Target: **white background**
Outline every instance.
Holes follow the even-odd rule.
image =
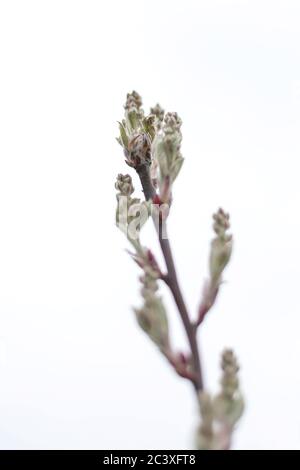
[[[0,413],[0,448],[191,448],[198,413],[190,385],[176,376],[136,324],[131,308],[140,304],[138,270],[124,250],[129,246],[114,225],[115,199],[114,181],[117,173],[128,171],[115,138],[126,93],[136,88],[143,96],[147,109],[158,101],[169,110],[177,110],[183,120],[185,165],[174,189],[174,202],[170,219],[170,234],[188,307],[195,313],[207,267],[208,245],[212,236],[211,215],[220,205],[231,213],[235,250],[218,303],[205,322],[200,337],[207,389],[218,390],[220,352],[226,346],[232,346],[240,359],[242,387],[247,401],[247,409],[234,438],[235,449],[300,449],[299,237],[300,63],[300,6],[298,1],[255,0],[75,1],[0,1]],[[185,339],[172,301],[165,292],[176,346],[185,347]],[[158,251],[150,223],[144,231],[144,243]]]

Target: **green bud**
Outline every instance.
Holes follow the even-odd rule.
[[[229,221],[229,214],[225,213],[222,209],[219,209],[217,213],[213,215],[214,225],[213,223],[213,228],[217,236],[212,240],[211,247],[209,264],[210,270],[210,274],[213,284],[219,284],[221,280],[221,276],[223,271],[228,263],[230,259],[232,251],[232,236],[226,233],[230,226]]]
[[[132,136],[129,141],[128,144],[127,162],[129,166],[136,168],[140,165],[145,163],[150,165],[151,161],[151,144],[150,139],[147,134],[143,133],[139,133]]]
[[[126,98],[126,102],[124,106],[125,110],[129,111],[135,108],[138,110],[140,110],[142,105],[142,99],[140,95],[135,91],[132,91],[132,93],[128,93]]]
[[[130,175],[126,174],[127,175],[119,174],[117,177],[116,184],[115,182],[115,187],[120,193],[121,194],[125,196],[130,196],[134,192],[134,188],[132,183],[132,179]]]
[[[164,191],[167,183],[169,196],[170,198],[172,186],[180,171],[183,163],[183,159],[180,150],[181,142],[182,138],[180,129],[181,127],[181,120],[177,114],[178,113],[167,113],[162,124],[158,130],[152,144],[152,152],[153,160],[158,162],[158,184],[160,193],[160,197]]]
[[[239,383],[238,376],[239,366],[235,355],[231,349],[225,349],[222,354],[221,367],[223,372],[221,379],[221,392],[216,397],[213,402],[214,414],[216,419],[230,428],[233,428],[242,415],[244,410],[244,401],[239,389]]]
[[[211,246],[210,259],[209,263],[210,267],[210,274],[212,279],[217,280],[220,278],[222,273],[229,261],[231,256],[232,250],[232,238],[228,237],[227,239],[216,238],[212,241]]]
[[[140,309],[135,309],[137,320],[140,326],[144,331],[150,338],[161,350],[165,350],[169,345],[169,339],[168,322],[165,308],[160,298],[155,296],[153,292],[151,294],[148,289],[143,288],[142,293],[146,301],[144,306]]]
[[[155,116],[158,121],[163,121],[165,111],[164,113],[164,111],[162,107],[158,104],[157,104],[152,108],[150,108],[150,113]]]

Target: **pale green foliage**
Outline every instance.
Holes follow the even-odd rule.
[[[182,137],[181,130],[181,120],[177,114],[178,113],[167,113],[161,126],[157,133],[152,145],[152,153],[154,161],[157,161],[158,165],[158,184],[161,198],[163,202],[169,202],[171,194],[172,186],[179,173],[183,163],[183,158],[180,150]]]
[[[239,368],[236,358],[232,350],[225,350],[222,355],[222,360],[221,365],[223,372],[221,380],[221,392],[214,398],[214,409],[216,418],[221,422],[225,423],[228,427],[232,428],[240,418],[244,409],[244,401],[239,388],[238,372]]]
[[[210,271],[211,279],[216,283],[220,282],[222,273],[229,261],[231,256],[232,250],[232,236],[226,233],[230,226],[229,221],[229,214],[226,214],[221,208],[217,213],[213,215],[214,223],[213,227],[216,235],[211,244],[210,261]]]
[[[232,434],[235,426],[242,415],[244,410],[244,401],[241,393],[239,387],[238,373],[239,369],[236,358],[232,350],[224,350],[222,356],[221,367],[223,372],[221,379],[221,390],[219,394],[213,398],[206,392],[200,393],[199,398],[200,409],[202,420],[196,434],[196,445],[198,449],[218,450],[230,448]]]

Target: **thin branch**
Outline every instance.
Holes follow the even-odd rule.
[[[196,336],[196,331],[191,322],[189,316],[181,291],[178,281],[170,244],[168,238],[162,238],[159,233],[159,240],[166,264],[167,268],[167,274],[165,278],[165,281],[172,293],[183,323],[189,342],[193,358],[195,372],[197,378],[193,381],[196,391],[203,390],[203,385],[202,372],[199,351]]]
[[[138,175],[140,179],[144,194],[146,200],[150,200],[154,198],[156,195],[156,191],[153,185],[151,180],[150,173],[149,164],[145,163],[141,163],[140,165],[135,168]]]
[[[166,231],[166,227],[164,227],[164,238],[163,236],[161,216],[159,218],[159,222],[154,221],[155,227],[158,235],[159,241],[166,265],[167,269],[167,274],[162,278],[168,286],[172,294],[180,315],[187,335],[193,359],[193,366],[195,374],[195,377],[192,381],[195,389],[197,393],[203,389],[202,369],[196,335],[196,329],[193,323],[191,322],[179,284],[176,271],[172,252]],[[140,178],[146,200],[154,199],[156,195],[156,191],[152,184],[148,165],[144,164],[137,167],[136,170]]]

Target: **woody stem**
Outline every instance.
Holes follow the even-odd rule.
[[[175,267],[172,251],[166,231],[166,226],[163,227],[163,223],[161,215],[159,213],[158,221],[154,220],[155,227],[158,235],[159,241],[166,265],[167,269],[167,273],[163,279],[168,286],[171,292],[178,309],[189,343],[193,360],[194,377],[192,380],[196,393],[203,389],[203,383],[201,363],[199,351],[196,336],[197,331],[193,323],[191,322],[179,284]],[[141,164],[136,169],[140,179],[145,197],[146,200],[152,200],[156,195],[156,191],[151,181],[149,166],[145,164]]]

